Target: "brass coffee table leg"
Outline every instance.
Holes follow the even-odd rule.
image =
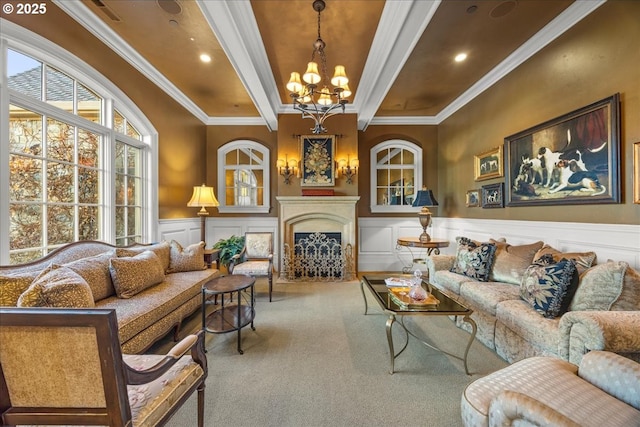
[[[407,330],[401,321],[400,324],[405,332],[405,341],[404,345],[400,351],[396,354],[394,350],[394,346],[392,334],[392,327],[396,320],[395,315],[390,315],[386,323],[386,331],[389,349],[390,359],[390,374],[394,374],[394,364],[395,358],[399,356],[407,347],[409,340],[409,334]]]
[[[470,324],[472,328],[472,332],[470,336],[469,341],[465,350],[464,357],[463,362],[464,360],[464,366],[466,374],[470,375],[467,364],[467,356],[470,348],[475,338],[477,331],[477,326],[474,320],[468,315],[463,316],[463,321]]]
[[[360,283],[360,287],[362,294],[364,302],[365,309],[364,313],[366,316],[368,309],[368,308],[366,296],[364,290],[363,282],[361,279]]]

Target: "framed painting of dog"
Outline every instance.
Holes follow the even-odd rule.
[[[479,181],[503,176],[503,151],[502,146],[497,147],[474,156],[474,175],[475,181]]]
[[[507,165],[505,169],[505,189],[507,206],[581,204],[620,203],[620,122],[619,93],[526,130],[505,138],[505,154]]]
[[[482,208],[504,208],[503,182],[499,183],[486,185],[482,186]]]

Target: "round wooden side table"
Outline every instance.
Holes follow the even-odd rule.
[[[241,328],[251,324],[251,329],[255,330],[253,321],[255,317],[255,303],[254,290],[255,278],[245,275],[230,275],[215,277],[202,286],[202,329],[207,332],[219,334],[237,331],[237,349],[239,353],[244,354],[241,345]],[[221,296],[221,306],[209,314],[206,314],[206,306],[216,303],[218,294]],[[248,288],[251,290],[249,300],[243,299],[242,291]],[[229,302],[225,303],[225,294],[229,294]],[[233,293],[237,293],[236,303],[233,302]]]
[[[414,264],[419,264],[423,265],[427,263],[425,257],[433,254],[437,255],[440,254],[440,248],[447,247],[449,246],[449,241],[442,239],[432,239],[427,242],[421,242],[418,237],[401,237],[397,239],[397,249],[399,250],[404,247],[410,252],[412,259],[412,264],[408,266],[404,266],[402,270],[404,274],[412,272]],[[413,252],[413,248],[416,248],[420,250],[426,250],[426,256],[420,256],[416,257]]]

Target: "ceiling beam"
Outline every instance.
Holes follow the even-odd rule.
[[[197,3],[210,26],[261,116],[271,131],[277,130],[278,122],[278,112],[281,104],[276,85],[253,11],[249,0],[218,1],[197,0]]]
[[[385,97],[435,13],[441,2],[440,0],[407,0],[405,1],[386,1],[384,8],[356,93],[354,100],[355,109],[359,112],[358,121],[358,130],[365,130],[370,123]]]

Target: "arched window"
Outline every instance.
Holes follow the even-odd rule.
[[[41,257],[57,247],[78,240],[101,240],[120,245],[151,240],[152,225],[157,218],[157,209],[151,201],[151,177],[155,132],[146,118],[125,95],[103,76],[64,49],[10,22],[3,22],[2,53],[7,59],[1,82],[3,94],[0,110],[3,123],[7,123],[8,131],[1,134],[0,157],[0,187],[2,191],[0,202],[0,264],[21,263]]]
[[[408,141],[395,139],[383,142],[371,148],[371,212],[414,212],[415,208],[411,208],[417,189],[421,189],[422,181],[422,148],[415,144]]]
[[[231,141],[218,149],[218,197],[220,205],[217,209],[221,212],[240,212],[263,213],[269,212],[270,207],[269,182],[269,148],[257,142],[247,140]]]

